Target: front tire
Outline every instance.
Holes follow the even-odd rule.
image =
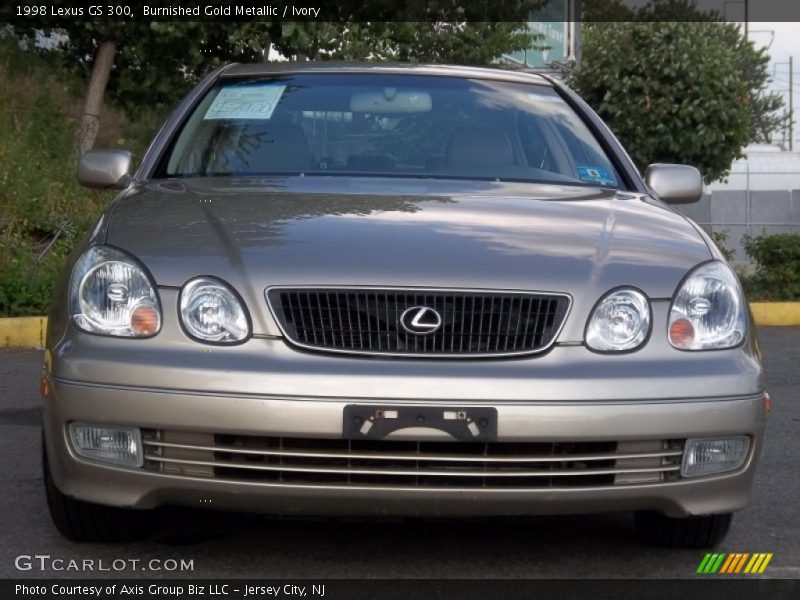
[[[732,519],[732,513],[692,516],[681,518],[672,518],[656,512],[637,512],[635,518],[635,527],[639,539],[646,544],[667,547],[702,548],[710,548],[720,544],[727,535]]]
[[[149,531],[143,515],[140,511],[105,506],[73,499],[63,494],[54,483],[49,467],[44,439],[42,443],[43,453],[43,476],[48,507],[53,523],[60,534],[71,541],[108,543],[133,541],[145,537]]]

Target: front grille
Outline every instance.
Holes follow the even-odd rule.
[[[501,442],[483,443],[285,438],[175,432],[152,432],[144,438],[145,467],[173,475],[214,478],[220,480],[329,486],[500,489],[567,488],[632,485],[676,480],[679,476],[683,442],[654,440],[642,442]]]
[[[309,349],[356,353],[449,357],[494,356],[537,353],[546,350],[554,341],[567,315],[571,301],[567,295],[534,293],[366,288],[336,289],[324,288],[272,288],[267,291],[267,300],[283,332],[290,342]],[[408,332],[400,323],[403,312],[414,307],[428,307],[440,315],[441,325],[435,332],[420,335]]]

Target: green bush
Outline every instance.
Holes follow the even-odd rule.
[[[45,58],[19,48],[14,39],[0,39],[0,133],[0,317],[45,314],[49,304],[53,281],[63,266],[70,251],[96,221],[113,193],[86,190],[78,185],[75,177],[76,165],[72,154],[75,119],[80,111],[81,101],[74,90],[80,88],[80,82],[69,80]],[[120,113],[106,108],[101,123],[97,146],[125,146],[140,150],[157,125],[154,118],[143,125],[128,123]]]
[[[44,313],[49,303],[52,281],[62,266],[71,247],[95,220],[108,198],[108,194],[98,194],[81,189],[75,180],[75,168],[70,156],[72,145],[73,120],[61,113],[72,99],[61,83],[49,74],[36,56],[32,56],[5,42],[0,57],[0,77],[5,84],[0,91],[0,236],[0,316],[19,316]]]
[[[752,137],[750,109],[752,96],[757,96],[768,77],[767,60],[743,41],[737,25],[730,23],[688,22],[663,22],[643,22],[585,23],[583,29],[583,59],[581,67],[570,75],[570,83],[599,114],[619,138],[641,170],[649,164],[658,162],[691,164],[699,168],[707,184],[727,174],[733,161]]]
[[[732,261],[735,256],[736,252],[728,246],[729,234],[729,230],[724,230],[720,231],[714,231],[710,232],[710,236],[719,250],[727,261]]]
[[[800,233],[788,233],[787,234],[765,235],[755,237],[745,236],[744,245],[747,254],[756,264],[756,274],[744,279],[744,285],[750,299],[774,301],[789,301],[800,300]]]

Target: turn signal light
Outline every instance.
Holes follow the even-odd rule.
[[[160,318],[158,311],[152,305],[146,304],[141,304],[134,309],[131,315],[131,323],[130,328],[133,333],[140,336],[149,336],[153,335],[159,330]]]
[[[673,346],[680,348],[690,348],[693,342],[695,334],[693,324],[687,319],[680,318],[674,321],[669,328],[669,339]]]

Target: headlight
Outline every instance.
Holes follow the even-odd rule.
[[[133,257],[122,251],[108,246],[91,246],[77,261],[72,272],[70,283],[70,310],[73,321],[79,329],[96,334],[125,337],[150,337],[159,332],[161,324],[161,313],[155,287],[141,265]]]
[[[668,335],[670,343],[676,348],[683,350],[701,350],[730,348],[738,345],[745,339],[747,322],[744,296],[737,278],[730,268],[724,262],[712,261],[701,265],[689,274],[675,295],[670,310],[668,324]]]
[[[624,288],[609,292],[595,307],[587,325],[585,339],[587,346],[594,350],[604,352],[628,351],[638,348],[647,339],[650,329],[651,316],[648,299],[639,291],[629,288]]]
[[[220,280],[209,277],[201,277],[188,282],[182,289],[180,299],[180,316],[184,327],[189,335],[201,341],[221,343],[236,343],[246,339],[250,332],[249,322],[242,303],[237,294],[226,284]]]

